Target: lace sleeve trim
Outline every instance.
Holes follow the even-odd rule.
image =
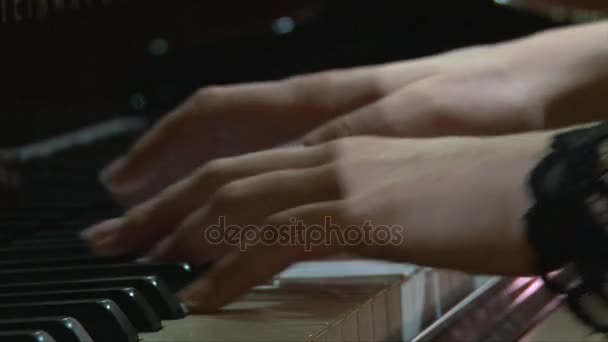
[[[531,174],[530,187],[536,202],[526,216],[529,240],[538,253],[538,267],[548,287],[556,292],[566,295],[571,310],[583,321],[599,332],[608,333],[608,122],[594,127],[575,130],[556,136],[550,153]],[[557,283],[550,275],[553,271],[567,268],[575,275],[566,283]]]

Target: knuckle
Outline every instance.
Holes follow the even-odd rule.
[[[207,111],[219,108],[225,95],[227,86],[208,86],[210,87],[205,87],[198,90],[188,99],[184,105],[186,109],[182,112],[189,117],[197,117],[204,108]]]
[[[195,92],[191,99],[191,102],[199,104],[205,104],[205,105],[221,96],[223,92],[223,87],[219,86],[210,86],[201,88]]]
[[[305,101],[309,101],[309,104],[316,104],[325,107],[332,105],[333,101],[333,97],[327,95],[329,94],[333,94],[338,87],[339,80],[342,76],[342,71],[326,71],[308,75],[300,75],[291,77],[285,80],[287,87],[296,97]]]
[[[246,195],[245,188],[243,181],[234,181],[223,186],[218,190],[214,194],[211,201],[213,206],[221,208],[230,207],[235,205],[245,199]]]
[[[335,82],[335,81],[338,76],[338,71],[325,71],[317,73],[306,75],[299,75],[288,78],[287,80],[291,85],[294,89],[302,91],[313,91],[317,90],[321,88],[331,87]]]
[[[135,148],[147,146],[151,141],[163,141],[178,138],[183,134],[187,134],[195,127],[199,124],[201,108],[207,107],[212,103],[207,95],[199,95],[207,92],[202,89],[175,110],[165,117],[147,134],[135,146]]]
[[[351,146],[352,140],[353,138],[340,138],[329,142],[325,144],[326,148],[330,149],[331,151],[338,152],[345,150],[343,149],[347,149]]]
[[[410,107],[415,115],[420,117],[427,127],[437,134],[441,134],[444,130],[458,127],[458,122],[453,121],[458,118],[457,112],[459,104],[458,100],[454,101],[454,94],[451,92],[449,84],[453,82],[444,78],[423,83],[417,86],[407,90],[402,101]],[[386,111],[379,116],[386,118],[391,114]],[[402,107],[398,102],[397,108]]]
[[[369,112],[366,112],[367,120],[366,129],[368,134],[382,136],[402,136],[401,131],[403,128],[403,108],[405,107],[398,103],[396,107],[390,100],[388,101],[381,101],[371,106]]]
[[[442,97],[438,96],[434,98],[427,98],[422,110],[427,126],[433,128],[434,132],[441,135],[460,130],[467,129],[467,125],[463,120],[467,116],[463,116],[461,111],[462,107],[462,103],[457,100],[454,102],[452,95],[446,93],[446,96]]]
[[[264,221],[264,225],[273,226],[279,226],[286,223],[290,221],[291,217],[291,216],[288,212],[284,211],[284,212],[275,213],[270,216],[266,217]]]
[[[342,71],[331,70],[329,71],[321,72],[316,74],[311,77],[312,86],[318,86],[318,88],[331,89],[335,88],[335,87],[339,82],[339,80],[342,76]]]
[[[331,156],[331,160],[335,162],[336,161],[340,160],[344,152],[347,148],[348,143],[347,139],[342,138],[340,139],[335,140],[325,143],[323,146],[323,148],[327,154]]]
[[[356,221],[356,212],[355,208],[357,207],[358,203],[356,199],[352,198],[346,198],[339,201],[336,205],[336,212],[340,219],[344,222],[350,223]]]
[[[438,95],[438,89],[435,82],[426,82],[428,83],[421,84],[408,90],[408,100],[416,109],[420,113],[429,113],[436,112],[442,107],[440,99],[443,97]]]
[[[181,241],[178,236],[173,236],[167,238],[163,240],[155,246],[152,249],[149,254],[154,260],[171,260],[174,256],[178,255],[177,251],[183,250],[180,245]]]
[[[140,227],[145,225],[150,222],[150,211],[140,206],[139,207],[135,207],[127,211],[124,218],[126,227]]]
[[[349,224],[359,225],[364,224],[365,218],[365,208],[370,207],[368,202],[356,197],[347,197],[340,201],[336,205],[336,212],[342,222]]]
[[[227,173],[230,168],[230,158],[221,158],[210,161],[203,166],[198,173],[196,178],[200,181],[206,179],[217,179],[222,177],[226,173]]]
[[[326,152],[332,156],[332,160],[335,161],[343,160],[345,156],[349,156],[353,153],[357,153],[357,151],[361,146],[365,146],[376,141],[373,137],[358,136],[354,136],[352,137],[344,137],[328,142],[322,147],[326,149]]]
[[[356,131],[355,130],[355,126],[351,120],[349,120],[349,117],[344,117],[337,119],[332,123],[330,128],[333,136],[341,138],[348,137],[355,135]]]

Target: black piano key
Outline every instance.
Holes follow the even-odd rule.
[[[1,246],[4,247],[4,244],[9,242],[17,238],[26,237],[31,236],[31,230],[24,228],[16,227],[12,224],[6,225],[0,221],[0,231],[2,235],[0,237],[0,241],[3,245]]]
[[[77,247],[86,247],[87,243],[79,239],[72,238],[52,239],[41,239],[33,237],[28,238],[21,238],[13,239],[10,242],[9,247],[26,248],[38,248],[51,247],[55,248],[60,247],[68,248]]]
[[[74,236],[77,236],[79,232],[83,230],[83,229],[99,221],[90,219],[86,220],[70,220],[66,218],[64,219],[58,219],[42,221],[40,223],[37,230],[39,231],[46,230],[59,232],[70,233]]]
[[[0,218],[0,228],[4,231],[9,232],[15,236],[23,236],[26,234],[30,234],[37,230],[39,226],[39,222],[32,220],[28,218],[9,218],[4,216]]]
[[[75,290],[121,287],[131,287],[137,289],[153,307],[159,317],[164,320],[173,320],[185,318],[187,310],[173,294],[168,288],[164,281],[157,277],[153,276],[146,277],[133,277],[101,279],[79,280],[56,282],[22,283],[11,284],[4,283],[0,283],[0,294],[7,294],[25,292]]]
[[[6,331],[25,330],[42,330],[47,332],[59,342],[94,342],[90,336],[78,321],[70,317],[41,317],[43,318],[4,320],[0,320],[0,332]]]
[[[25,258],[69,257],[77,256],[92,255],[93,254],[88,246],[65,247],[57,246],[58,247],[51,246],[49,247],[14,247],[0,248],[0,260],[17,260]]]
[[[35,259],[29,259],[25,258],[20,260],[4,261],[0,261],[0,270],[21,269],[43,268],[76,266],[91,265],[109,265],[113,264],[126,263],[134,258],[107,258],[91,256],[83,256],[81,257],[75,257]]]
[[[7,331],[5,332],[0,332],[0,341],[15,342],[57,342],[54,338],[45,331]]]
[[[55,231],[43,230],[38,230],[40,231],[33,232],[31,235],[32,238],[43,240],[46,239],[73,239],[76,234],[72,231],[61,231],[53,230]]]
[[[18,304],[6,304],[0,305],[0,320],[19,319],[26,319],[39,317],[58,316],[65,316],[72,317],[79,321],[95,342],[134,342],[138,341],[137,333],[129,320],[116,304],[110,300],[84,300],[82,301],[45,302]]]
[[[4,247],[5,246],[10,242],[11,238],[11,236],[7,233],[3,233],[1,230],[0,232],[0,247]]]
[[[0,270],[0,279],[5,283],[51,281],[122,277],[139,276],[157,276],[165,281],[171,291],[176,292],[182,289],[194,280],[194,273],[189,265],[185,264],[165,263],[153,263],[149,264],[137,263],[130,264],[100,265],[48,268],[25,269],[13,270]]]
[[[0,294],[0,305],[5,304],[34,303],[32,302],[55,302],[94,299],[109,299],[116,303],[139,332],[158,332],[162,327],[160,319],[156,314],[154,310],[142,295],[135,288],[107,288],[105,289],[58,291],[32,292],[5,294]]]

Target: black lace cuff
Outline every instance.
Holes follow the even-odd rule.
[[[608,333],[608,122],[593,127],[575,130],[556,136],[550,154],[537,167],[533,172],[530,179],[530,186],[536,202],[526,216],[528,227],[528,238],[538,254],[538,267],[544,278],[546,284],[550,289],[566,295],[570,308],[579,318],[599,332]],[[556,270],[563,270],[572,276],[565,281],[558,281],[550,275]]]

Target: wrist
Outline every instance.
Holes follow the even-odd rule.
[[[525,114],[531,129],[552,129],[601,120],[606,113],[602,110],[606,95],[605,90],[608,85],[608,21],[542,32],[520,40],[497,45],[495,52],[496,59],[503,61],[502,67],[512,84],[514,92],[519,93],[530,112]]]
[[[538,68],[536,73],[530,70],[529,75],[537,80],[530,80],[542,102],[543,123],[541,128],[549,129],[602,120],[606,114],[603,104],[605,100],[608,87],[608,43],[608,21],[594,24],[582,25],[537,38],[548,40],[544,43],[546,50],[544,60],[538,60],[538,64],[532,66]],[[539,76],[538,72],[544,73]]]

